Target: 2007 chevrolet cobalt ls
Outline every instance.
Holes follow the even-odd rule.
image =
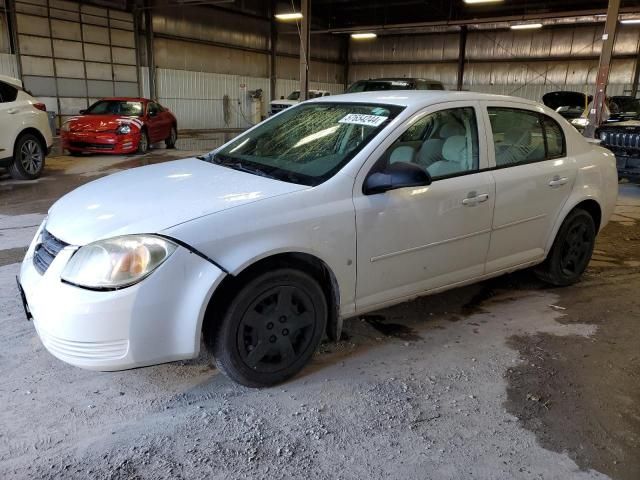
[[[19,277],[26,308],[44,345],[54,356],[79,367],[100,370],[117,370],[195,357],[204,338],[220,369],[233,380],[249,386],[269,386],[291,377],[307,363],[325,333],[339,339],[343,319],[423,295],[533,266],[542,278],[557,286],[577,282],[590,260],[596,235],[612,214],[617,196],[617,178],[614,155],[585,141],[574,128],[552,110],[523,99],[469,93],[396,91],[363,93],[317,99],[283,111],[206,156],[133,169],[92,182],[64,196],[51,209],[26,254]]]

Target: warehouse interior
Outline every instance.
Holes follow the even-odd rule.
[[[46,112],[51,136],[43,145],[42,171],[27,180],[17,177],[0,155],[0,465],[0,479],[227,479],[640,480],[640,137],[640,0],[0,0],[0,139],[13,121],[3,108],[3,84],[30,97],[33,108]],[[384,107],[407,98],[425,102],[464,101],[520,104],[558,121],[558,155],[550,158],[547,125],[539,128],[545,162],[524,163],[532,178],[508,179],[510,165],[498,165],[489,107],[476,126],[477,173],[492,179],[494,190],[478,201],[495,212],[496,177],[508,178],[503,204],[549,200],[567,183],[591,196],[594,183],[609,181],[610,208],[594,212],[594,245],[580,281],[562,287],[542,281],[532,261],[523,270],[507,266],[494,276],[477,275],[423,294],[403,294],[401,303],[385,303],[342,318],[338,281],[331,270],[295,251],[292,264],[324,278],[328,323],[307,366],[280,384],[255,389],[231,380],[215,358],[206,319],[222,313],[209,305],[199,308],[194,357],[162,356],[163,361],[129,364],[126,370],[76,367],[94,345],[107,357],[118,342],[47,340],[34,321],[33,291],[25,293],[25,267],[46,240],[44,228],[58,210],[77,211],[56,225],[68,228],[87,242],[61,241],[49,233],[56,255],[131,233],[167,240],[188,264],[210,262],[190,277],[186,266],[171,271],[171,288],[153,287],[168,297],[216,270],[227,279],[202,290],[227,308],[246,278],[287,263],[281,257],[244,264],[238,244],[260,245],[262,236],[237,232],[263,227],[280,212],[283,218],[263,236],[274,239],[298,220],[288,209],[305,208],[304,215],[321,219],[307,229],[309,247],[336,250],[343,268],[355,271],[351,288],[388,277],[402,269],[365,270],[397,256],[497,232],[549,216],[531,208],[526,217],[455,236],[369,255],[359,264],[360,242],[349,252],[339,250],[346,225],[378,247],[390,238],[405,239],[411,226],[395,224],[392,234],[377,236],[385,219],[403,210],[399,202],[384,210],[381,201],[352,180],[365,174],[354,167],[333,177],[351,178],[347,199],[310,200],[317,185],[278,180],[273,198],[307,192],[278,211],[247,210],[263,201],[270,174],[214,161],[217,148],[242,149],[241,136],[277,122],[277,113],[307,99],[338,102],[355,82],[377,79],[423,81],[437,86],[438,92],[396,92],[380,97]],[[70,148],[64,137],[104,99],[155,107],[169,119],[168,132],[119,152]],[[133,317],[126,308],[152,308],[142,295],[125,296],[132,283],[88,289],[73,310],[83,316],[78,331],[108,310],[101,294],[123,299],[112,318],[114,325]],[[446,230],[438,224],[484,193],[463,183],[466,175],[455,173],[442,179],[461,182],[466,198],[438,204],[423,231]],[[201,251],[169,231],[199,219],[224,214],[227,221],[189,235],[211,239],[212,253]],[[581,93],[578,116],[566,117],[542,98],[552,92]],[[576,146],[610,163],[608,175],[566,153]],[[579,173],[560,172],[536,185],[536,166],[546,162],[558,168],[571,164]],[[404,199],[441,192],[427,169],[427,182],[410,185]],[[338,124],[296,140],[294,146],[307,145],[340,129]],[[244,183],[231,176],[206,177],[204,164],[252,178]],[[69,307],[71,296],[46,293],[52,312]],[[218,260],[217,249],[232,251],[237,271]],[[370,230],[358,230],[358,206],[367,210]],[[144,332],[143,349],[149,350],[161,327]],[[612,110],[612,97],[630,102],[629,112]],[[177,214],[180,219],[156,231],[153,223]],[[529,239],[523,235],[504,241],[504,250]],[[328,223],[330,236],[320,241],[315,235]],[[107,133],[126,137],[118,122]],[[97,234],[84,222],[93,211]],[[225,207],[212,214],[206,210],[214,201]],[[196,311],[196,293],[183,298]],[[390,131],[374,150],[392,143]],[[372,102],[374,92],[364,92],[360,103]],[[105,133],[91,123],[87,136]],[[36,294],[52,286],[48,280],[39,284]],[[401,268],[430,268],[408,262]],[[104,211],[111,201],[122,210]],[[291,253],[279,245],[274,256]],[[84,287],[60,278],[65,287]],[[446,138],[438,138],[443,159]],[[122,221],[112,232],[104,225]],[[121,187],[107,182],[123,177]],[[450,136],[462,138],[458,125]],[[420,204],[409,213],[424,213]]]
[[[236,1],[98,2],[16,0],[14,10],[0,3],[0,74],[22,78],[27,89],[45,102],[49,111],[57,112],[59,127],[65,119],[104,96],[139,96],[155,98],[175,112],[183,129],[243,129],[253,123],[251,93],[261,89],[260,114],[266,116],[269,101],[285,96],[299,87],[300,65],[300,25],[276,20],[275,13],[292,11],[290,1]],[[325,90],[337,95],[355,80],[384,77],[422,77],[441,81],[447,88],[518,96],[538,101],[549,91],[566,90],[593,93],[603,41],[602,33],[606,16],[606,1],[554,2],[514,1],[484,4],[442,2],[397,2],[318,1],[312,2],[309,76],[309,88]],[[620,11],[621,22],[616,35],[607,88],[609,95],[633,95],[637,94],[640,25],[633,22],[639,5],[632,1],[624,1]],[[535,21],[542,24],[542,29],[511,30],[512,26]],[[373,40],[351,39],[351,34],[366,30],[379,36]]]

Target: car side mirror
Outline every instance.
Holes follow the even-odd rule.
[[[392,190],[409,187],[413,187],[428,186],[433,182],[428,172],[421,167],[412,163],[396,162],[389,165],[384,171],[374,173],[368,176],[363,187],[363,191],[365,195],[370,195],[382,193]]]
[[[83,109],[79,111],[79,113],[80,115],[84,115],[85,114],[87,110],[85,109]]]

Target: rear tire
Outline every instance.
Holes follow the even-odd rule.
[[[139,140],[137,152],[140,154],[144,154],[148,153],[149,149],[149,138],[147,133],[146,130],[142,130],[140,134],[140,138]]]
[[[177,139],[177,131],[175,126],[172,126],[171,129],[170,136],[165,140],[165,144],[167,149],[171,149],[175,148],[175,146]]]
[[[578,282],[587,267],[591,258],[595,244],[596,232],[595,222],[590,214],[584,210],[578,208],[572,211],[564,221],[557,235],[553,245],[544,263],[534,270],[535,274],[542,280],[554,286],[567,286]]]
[[[276,385],[288,379],[300,371],[308,362],[317,348],[325,330],[328,312],[327,302],[321,286],[310,276],[298,270],[284,268],[261,274],[244,285],[230,303],[219,326],[209,340],[218,369],[233,381],[249,387],[264,387]]]
[[[18,180],[33,180],[40,177],[45,165],[46,150],[39,138],[29,132],[20,136],[15,144],[13,161],[8,168],[9,173],[12,178]]]

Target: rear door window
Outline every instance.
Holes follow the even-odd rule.
[[[544,135],[540,115],[536,112],[524,110],[498,107],[489,107],[488,109],[493,135],[496,165],[497,167],[514,166],[520,164],[530,163],[544,160],[546,156]]]
[[[543,123],[546,140],[547,150],[547,158],[550,159],[558,158],[566,156],[566,143],[563,131],[559,124],[551,118],[543,114]]]
[[[558,158],[566,156],[566,141],[561,127],[555,120],[543,114],[533,111],[499,107],[489,107],[488,109],[493,135],[496,165],[498,167],[506,167]]]
[[[6,103],[15,101],[17,98],[18,92],[17,88],[4,82],[0,82],[0,103]]]

